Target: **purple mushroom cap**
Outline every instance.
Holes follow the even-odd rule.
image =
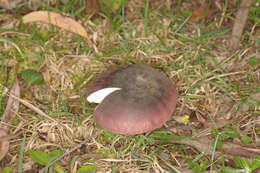
[[[153,131],[153,130],[161,127],[165,122],[169,120],[176,106],[177,94],[175,89],[170,80],[167,78],[160,72],[148,66],[143,65],[131,64],[109,70],[98,76],[91,84],[86,94],[87,98],[90,98],[92,94],[106,88],[110,88],[114,89],[108,95],[101,98],[101,102],[94,111],[93,115],[97,123],[101,125],[104,128],[115,133],[133,135]]]

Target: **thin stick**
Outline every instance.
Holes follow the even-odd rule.
[[[58,123],[56,124],[60,124],[59,122],[48,115],[38,108],[33,105],[27,101],[15,96],[14,95],[10,93],[10,95],[16,99],[21,103],[35,112],[42,116],[43,116],[48,119],[53,121],[54,122]]]
[[[64,153],[63,154],[52,161],[38,172],[40,173],[44,173],[44,170],[47,169],[55,163],[71,153],[80,148],[87,143],[87,141],[91,138],[95,138],[101,133],[96,133],[98,134],[92,135],[90,136],[75,146]]]
[[[56,120],[51,117],[35,106],[27,101],[20,98],[10,92],[8,92],[8,95],[14,98],[24,105],[25,106],[29,108],[40,115],[45,117],[46,118],[55,122],[58,124],[62,124],[60,123]],[[5,86],[2,85],[2,87],[6,88],[8,90]]]

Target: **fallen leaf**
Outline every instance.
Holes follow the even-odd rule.
[[[85,12],[89,14],[94,14],[99,12],[100,10],[100,6],[98,0],[87,0],[87,3]]]
[[[0,129],[0,160],[5,156],[8,151],[9,147],[9,141],[10,139],[8,133],[9,127],[5,124],[8,124],[13,120],[14,116],[18,113],[19,107],[19,102],[18,100],[14,98],[14,96],[19,98],[20,96],[20,89],[19,84],[17,78],[16,80],[12,87],[10,91],[9,97],[3,116],[0,126],[1,126]]]
[[[219,119],[215,122],[213,122],[203,123],[204,126],[209,127],[200,131],[195,135],[193,136],[196,137],[203,137],[209,135],[213,129],[218,129],[223,127],[230,123],[231,123],[231,122],[225,119]]]
[[[259,93],[252,94],[251,97],[253,99],[257,102],[260,102],[260,93],[258,92]]]
[[[209,121],[208,123],[205,118],[200,114],[198,113],[196,113],[197,120],[201,123],[204,125],[202,126],[208,127],[209,125],[208,126]]]
[[[236,156],[248,158],[254,158],[258,157],[260,153],[260,149],[254,146],[244,146],[231,142],[223,142],[222,144],[222,148],[217,148],[217,151],[220,152],[224,153],[225,155],[232,156]],[[207,155],[211,155],[214,150],[213,146],[214,140],[211,140],[206,137],[201,137],[203,138],[192,139],[188,138],[184,138],[179,140],[171,140],[172,144],[173,143],[183,144],[191,146],[195,148],[201,152],[203,152]]]
[[[22,2],[22,0],[0,0],[0,7],[6,8],[7,9],[11,9],[16,7],[18,3]]]
[[[64,29],[71,32],[79,35],[86,39],[90,45],[91,42],[84,27],[79,23],[73,19],[69,17],[61,16],[63,15],[54,12],[44,11],[34,11],[36,12],[32,12],[24,16],[23,15],[22,21],[23,19],[23,23],[40,22],[54,25]]]
[[[4,141],[0,141],[0,162],[7,153],[9,148],[9,140],[2,140]],[[0,138],[2,137],[6,137],[8,135],[5,129],[0,129]]]
[[[11,6],[8,0],[0,0],[0,7],[6,8],[7,9],[11,9]]]
[[[6,107],[3,115],[2,122],[6,123],[7,124],[11,122],[14,117],[18,112],[19,108],[19,102],[18,100],[14,98],[14,96],[19,98],[20,96],[20,88],[17,78],[11,89],[9,95],[9,99],[8,99]],[[8,130],[8,127],[4,125],[2,125],[2,128],[4,128]]]
[[[199,8],[195,10],[192,14],[192,15],[189,20],[192,22],[197,22],[202,19],[205,18],[207,18],[211,16],[211,15],[210,11],[204,8]]]
[[[240,6],[236,14],[236,16],[232,30],[232,37],[230,39],[230,44],[229,44],[231,49],[239,49],[240,39],[243,33],[244,28],[245,28],[248,16],[248,13],[251,2],[251,0],[243,0],[240,2]]]

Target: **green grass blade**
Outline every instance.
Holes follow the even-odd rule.
[[[144,36],[147,37],[147,27],[149,19],[149,0],[146,0],[145,6],[144,19]]]
[[[25,143],[26,139],[26,135],[24,135],[24,136],[21,147],[19,155],[18,164],[18,173],[22,173],[23,158]]]

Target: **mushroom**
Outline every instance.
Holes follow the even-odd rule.
[[[146,65],[132,64],[115,68],[107,71],[98,76],[91,84],[86,94],[88,102],[100,103],[96,108],[93,114],[95,121],[104,128],[115,133],[124,134],[131,134],[129,135],[139,134],[152,131],[155,129],[160,128],[165,122],[169,120],[175,108],[176,104],[177,94],[175,89],[170,80],[165,77],[162,73]]]

